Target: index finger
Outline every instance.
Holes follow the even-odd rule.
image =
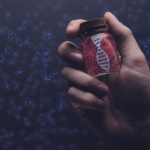
[[[77,20],[73,20],[67,25],[66,30],[66,34],[68,39],[72,39],[77,37],[82,38],[79,36],[80,24],[87,21],[88,20],[86,20],[79,19]]]

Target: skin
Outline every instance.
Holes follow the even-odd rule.
[[[68,91],[68,96],[71,104],[73,108],[80,116],[93,132],[102,140],[118,148],[125,150],[138,150],[148,150],[150,147],[150,71],[145,57],[132,34],[131,30],[120,22],[118,20],[112,13],[106,12],[104,16],[109,24],[111,33],[115,38],[120,56],[121,70],[112,74],[105,75],[95,78],[89,75],[82,71],[83,67],[84,57],[80,47],[69,41],[66,41],[61,44],[58,49],[58,54],[61,59],[66,62],[71,64],[71,66],[63,68],[61,73],[63,80],[71,87]],[[80,24],[87,20],[74,20],[69,23],[66,29],[66,34],[69,39],[72,39],[78,37],[79,39],[79,30]],[[71,24],[72,28],[68,28]]]

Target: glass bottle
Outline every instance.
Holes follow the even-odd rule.
[[[96,77],[102,75],[109,74],[120,70],[120,66],[119,55],[116,44],[115,39],[111,33],[109,33],[109,26],[110,25],[106,24],[106,19],[104,18],[97,18],[99,19],[89,20],[81,24],[80,25],[79,37],[82,39],[81,46],[84,58],[84,71],[90,75],[94,77]]]

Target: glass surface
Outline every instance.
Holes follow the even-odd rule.
[[[82,50],[84,57],[84,61],[85,67],[84,71],[89,74],[95,77],[98,76],[112,73],[120,70],[120,66],[119,55],[114,37],[109,33],[100,33],[98,34],[92,35],[92,36],[84,38],[81,43]]]

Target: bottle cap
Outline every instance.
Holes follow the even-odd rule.
[[[82,37],[86,37],[96,34],[106,32],[109,30],[109,26],[110,25],[106,24],[106,19],[104,18],[99,18],[97,19],[89,20],[80,24],[79,36]]]

